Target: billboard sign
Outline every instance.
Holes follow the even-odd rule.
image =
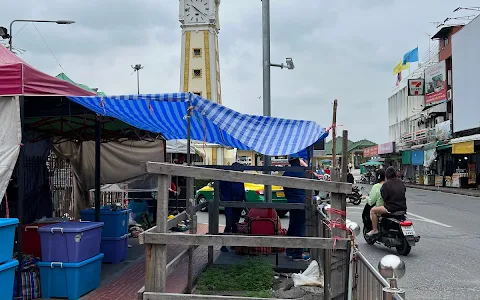
[[[369,147],[364,149],[363,156],[366,157],[373,157],[378,155],[378,145],[374,145],[376,146]]]
[[[425,70],[425,102],[426,106],[430,106],[447,100],[447,89],[446,66],[445,61],[441,61]]]
[[[421,96],[425,94],[425,88],[424,90],[425,83],[424,85],[425,81],[424,79],[409,79],[408,82],[408,96]]]
[[[378,145],[378,154],[387,154],[395,152],[395,142],[389,142],[387,143],[386,143]]]

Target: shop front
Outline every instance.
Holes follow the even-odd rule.
[[[378,155],[383,158],[384,158],[384,163],[385,167],[393,166],[396,170],[400,170],[401,168],[401,164],[402,158],[398,153],[394,153],[396,152],[396,146],[395,142],[390,142],[378,145]]]
[[[455,168],[451,178],[451,186],[459,188],[461,187],[466,188],[471,188],[478,187],[480,183],[479,181],[480,165],[480,135],[468,136],[451,140],[452,146],[452,157]]]

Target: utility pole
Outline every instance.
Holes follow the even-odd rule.
[[[337,166],[336,159],[336,129],[337,109],[338,103],[337,99],[334,100],[333,109],[332,132],[332,164],[331,177],[332,181],[337,180],[338,180],[336,172],[336,164]]]
[[[139,86],[140,84],[139,71],[144,68],[141,64],[136,64],[131,66],[135,73],[136,71],[137,75],[137,94],[140,94],[140,90]]]
[[[269,0],[262,0],[262,26],[263,48],[263,116],[271,116],[271,88],[270,69],[271,65],[270,58],[270,9]],[[265,202],[272,202],[272,197],[271,186],[265,185],[264,188],[264,192]],[[271,158],[265,154],[264,159],[264,166],[267,167],[271,166]],[[269,174],[269,171],[263,173]]]

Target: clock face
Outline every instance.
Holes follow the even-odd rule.
[[[209,8],[209,0],[185,0],[184,14],[185,22],[190,24],[199,23],[204,23],[208,22]]]

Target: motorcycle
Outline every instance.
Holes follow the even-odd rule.
[[[370,212],[367,204],[362,215],[364,225],[363,230],[363,234],[366,242],[370,245],[377,243],[382,244],[389,248],[395,247],[399,255],[407,256],[410,252],[412,246],[419,242],[420,238],[415,232],[412,221],[408,219],[405,211],[391,213],[380,217],[379,220],[379,233],[371,236],[367,235],[367,234],[372,228],[370,217]],[[366,211],[368,208],[368,216]]]
[[[359,205],[361,203],[362,199],[362,193],[359,191],[364,189],[362,186],[361,190],[358,186],[353,186],[352,189],[352,193],[348,195],[347,196],[347,201],[355,205]]]

